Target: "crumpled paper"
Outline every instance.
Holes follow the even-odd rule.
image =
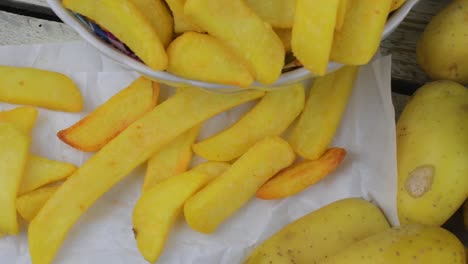
[[[396,152],[394,110],[391,99],[391,60],[389,56],[378,58],[361,69],[343,119],[332,145],[346,148],[348,155],[339,169],[314,186],[293,197],[277,201],[265,201],[254,198],[231,218],[224,223],[215,234],[207,235],[191,230],[181,216],[173,229],[158,263],[177,264],[181,263],[226,264],[240,263],[255,246],[290,222],[333,201],[349,197],[362,197],[379,205],[392,224],[398,224],[396,209]],[[73,114],[40,109],[39,117],[33,131],[31,153],[80,165],[91,156],[73,149],[56,138],[57,131],[70,126],[138,77],[136,73],[128,70],[104,57],[84,42],[25,46],[0,46],[0,64],[16,66],[34,67],[61,72],[71,77],[81,89],[85,103],[84,112]],[[53,263],[74,264],[99,264],[103,263],[124,264],[146,263],[139,252],[132,231],[132,209],[140,195],[145,169],[143,164],[107,193],[83,215],[70,232]],[[26,231],[27,226],[24,222],[21,235],[0,238],[0,263],[30,264]],[[206,122],[202,129],[200,138],[205,138],[235,122],[240,115],[255,104],[248,103],[217,116]],[[165,98],[173,92],[173,88],[164,87],[162,93]],[[11,109],[14,105],[0,103],[0,110]],[[196,157],[194,163],[198,163],[202,160]]]

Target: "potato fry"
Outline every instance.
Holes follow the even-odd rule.
[[[208,161],[198,165],[191,169],[192,170],[201,172],[211,176],[213,178],[218,176],[225,172],[231,165],[229,163],[223,162]]]
[[[29,226],[28,237],[30,252],[33,263],[38,264],[51,263],[61,244],[72,226],[87,209],[101,196],[138,166],[171,141],[184,132],[217,114],[242,103],[262,97],[264,93],[260,91],[249,91],[233,94],[218,94],[206,92],[200,89],[187,87],[161,104],[131,125],[89,159],[57,190],[40,211]]]
[[[176,138],[167,145],[152,157],[148,161],[146,173],[143,186],[143,191],[150,189],[156,184],[168,178],[179,174],[185,172],[190,164],[192,157],[192,146],[198,135],[200,129],[200,125],[198,125]]]
[[[18,195],[22,195],[37,189],[48,184],[62,180],[63,180],[70,176],[77,168],[74,164],[63,162],[51,160],[40,156],[30,155],[28,158],[19,190],[18,191]]]
[[[184,13],[184,7],[186,0],[166,0],[166,2],[171,10],[174,18],[174,27],[175,33],[182,33],[190,31],[200,32],[204,31],[203,30],[192,22]]]
[[[394,11],[401,7],[406,1],[407,0],[392,0],[391,6],[390,8],[390,12]]]
[[[263,199],[279,199],[294,195],[304,190],[310,186],[318,182],[335,170],[342,161],[346,155],[346,150],[339,148],[331,148],[324,153],[324,155],[317,160],[306,160],[287,168],[264,184],[256,193],[256,197]]]
[[[122,131],[136,120],[155,107],[159,94],[159,85],[143,77],[140,77],[127,87],[116,94],[84,118],[69,128],[60,131],[56,134],[63,142],[75,148],[83,151],[92,152],[97,151],[114,138]]]
[[[291,45],[292,31],[291,29],[275,28],[274,29],[275,33],[276,33],[282,42],[285,50],[287,52],[291,51]]]
[[[390,8],[391,0],[352,0],[342,27],[340,31],[335,31],[333,46],[331,52],[330,59],[335,62],[342,63],[346,65],[360,65],[367,64],[372,58],[378,49],[387,18]]]
[[[309,70],[313,73],[319,75],[323,75],[326,73],[330,56],[337,17],[339,0],[321,1],[301,0],[297,0],[296,7],[296,14],[294,20],[294,25],[292,31],[292,38],[291,43],[293,52],[297,59]]]
[[[197,143],[193,146],[194,152],[205,159],[215,161],[229,161],[241,156],[257,142],[262,139],[271,136],[279,136],[285,131],[301,112],[304,106],[305,97],[303,83],[298,83],[277,91],[272,91],[266,94],[258,104],[233,125],[227,129],[209,138]]]
[[[22,218],[29,222],[33,220],[33,219],[37,214],[46,202],[59,187],[59,184],[54,186],[50,186],[44,187],[22,195],[16,199],[16,208],[18,212]]]
[[[211,233],[215,231],[219,225],[232,215],[244,205],[254,196],[257,189],[280,170],[290,165],[294,160],[295,156],[291,148],[287,142],[278,137],[269,137],[258,142],[242,156],[228,169],[219,177],[214,180],[187,201],[184,206],[184,212],[185,218],[190,227],[199,232],[206,233]]]
[[[23,107],[19,107],[11,110],[0,112],[0,122],[5,122],[14,124],[17,128],[21,130],[25,133],[29,134],[33,128],[37,118],[38,112],[36,108],[28,106]]]
[[[1,122],[0,125],[0,149],[0,201],[0,232],[6,234],[13,235],[18,233],[18,226],[15,201],[21,180],[28,155],[28,151],[30,143],[30,138],[13,124]]]
[[[246,0],[247,5],[263,20],[271,25],[271,26],[281,28],[291,28],[294,22],[295,8],[296,0],[272,0],[268,1],[260,0]]]
[[[237,57],[241,58],[247,66],[249,70],[258,81],[264,84],[269,84],[274,82],[279,78],[284,63],[285,53],[282,43],[269,24],[264,23],[247,5],[244,1],[218,0],[187,0],[184,9],[186,15],[190,17],[193,21],[233,50]]]
[[[254,80],[247,67],[229,48],[225,47],[223,43],[210,35],[193,32],[186,32],[171,43],[167,51],[169,59],[168,72],[187,78],[197,80],[246,87],[250,86]]]
[[[355,79],[359,68],[355,66],[345,66],[337,71],[316,79],[314,82],[302,114],[292,131],[289,141],[297,154],[307,159],[315,160],[321,157],[326,150],[333,139],[340,122],[353,88]]]
[[[337,19],[335,29],[337,31],[341,31],[342,25],[343,27],[345,17],[351,6],[350,0],[339,0],[339,4],[338,8]]]
[[[47,108],[53,110],[57,110],[71,112],[78,112],[82,110],[82,97],[78,88],[69,77],[59,73],[31,68],[20,68],[0,65],[0,101],[15,104],[24,104]]]
[[[98,24],[108,30],[131,49],[146,65],[156,70],[165,70],[167,66],[167,55],[165,51],[163,43],[159,37],[157,31],[143,13],[139,11],[136,5],[132,3],[132,0],[63,0],[64,7],[87,17],[93,20]]]

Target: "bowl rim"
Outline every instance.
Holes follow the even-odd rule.
[[[154,70],[147,66],[143,63],[129,57],[103,41],[89,30],[81,21],[62,5],[61,0],[47,0],[48,4],[54,12],[64,23],[68,25],[83,39],[107,57],[125,67],[135,71],[145,76],[163,83],[177,87],[184,86],[194,86],[204,88],[210,90],[228,91],[239,90],[245,90],[247,89],[236,86],[207,82],[185,78],[173,74],[166,71],[160,71]],[[306,80],[316,76],[305,68],[302,67],[282,74],[277,81],[269,85],[261,84],[256,81],[249,87],[255,89],[272,89]],[[387,21],[382,36],[382,40],[386,39],[400,24],[403,21],[410,11],[420,0],[407,0],[399,9],[395,10]],[[342,67],[344,65],[334,62],[330,62],[326,72],[332,72]]]

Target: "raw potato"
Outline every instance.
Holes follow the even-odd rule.
[[[452,2],[432,19],[430,23],[428,24],[417,45],[417,60],[422,69],[434,80],[450,80],[465,84],[468,84],[468,13],[468,0],[458,0]]]
[[[401,224],[415,223],[427,225],[441,225],[452,216],[463,203],[468,196],[468,89],[456,83],[449,81],[437,81],[426,85],[418,89],[402,113],[397,123],[397,150],[398,172],[397,208]]]
[[[179,135],[207,119],[230,108],[258,98],[265,94],[260,91],[249,91],[233,94],[216,94],[206,92],[200,89],[187,87],[177,94],[164,102],[132,124],[87,161],[54,193],[31,223],[28,230],[28,238],[31,258],[34,264],[47,264],[51,263],[65,237],[72,226],[87,209],[101,196],[138,166],[147,160],[155,153]]]
[[[193,146],[194,152],[200,156],[208,160],[219,161],[229,161],[241,156],[257,142],[262,139],[271,136],[279,136],[285,131],[301,112],[304,106],[305,97],[303,83],[298,83],[279,90],[268,92],[256,106],[230,127],[223,131],[209,138],[197,143]]]
[[[174,27],[175,33],[182,33],[190,31],[202,32],[203,30],[192,22],[184,13],[184,7],[186,0],[166,0],[166,2],[170,8],[172,12],[172,14],[174,18]]]
[[[301,156],[307,159],[314,160],[318,159],[326,150],[333,139],[345,109],[353,88],[355,79],[359,68],[354,66],[345,66],[339,70],[322,77],[316,78],[312,87],[303,112],[292,132],[290,139],[290,143],[296,152]]]
[[[276,199],[288,197],[298,193],[304,190],[310,186],[318,182],[335,170],[342,161],[346,155],[346,150],[339,148],[331,148],[324,153],[324,155],[317,160],[305,160],[281,171],[280,173],[260,187],[256,194],[257,197],[263,199]]]
[[[257,81],[264,84],[270,84],[276,81],[279,77],[284,63],[285,51],[281,41],[275,33],[269,24],[263,22],[247,5],[244,1],[220,0],[187,0],[184,10],[186,15],[210,34],[222,41],[223,43],[232,49],[236,56],[242,59]]]
[[[227,170],[219,177],[214,180],[199,192],[190,198],[184,205],[184,212],[185,218],[190,227],[197,231],[204,233],[213,233],[219,225],[232,215],[244,205],[254,196],[257,189],[280,170],[290,165],[294,160],[295,156],[288,143],[278,137],[269,137],[260,141],[251,148],[242,156]]]
[[[116,94],[84,118],[69,128],[60,131],[56,134],[63,142],[75,148],[83,151],[92,152],[97,151],[115,137],[122,131],[136,120],[155,107],[159,94],[159,85],[143,77],[140,77],[127,87]]]
[[[368,63],[372,58],[378,49],[386,22],[392,0],[352,0],[342,27],[340,31],[335,31],[330,58],[332,61],[348,65],[363,65]]]
[[[0,122],[5,122],[14,124],[17,128],[21,130],[25,133],[29,134],[33,128],[38,115],[38,111],[35,107],[26,106],[24,107],[20,107],[10,110],[0,112]]]
[[[50,186],[44,187],[22,195],[16,199],[16,206],[17,210],[21,217],[29,222],[32,221],[37,214],[46,202],[59,187],[58,185],[54,186]]]
[[[16,198],[27,159],[30,142],[30,138],[23,132],[10,123],[0,122],[0,207],[0,233],[12,235],[19,233],[18,226],[16,208]]]
[[[291,51],[291,45],[292,33],[292,29],[274,28],[274,30],[275,32],[282,42],[285,50],[287,52]]]
[[[331,51],[337,18],[338,8],[340,0],[319,1],[305,0],[296,0],[296,14],[294,20],[294,25],[292,31],[292,50],[297,59],[303,64],[306,69],[317,75],[322,75],[326,74]]]
[[[22,68],[6,66],[0,66],[0,101],[15,104],[24,104],[47,108],[53,110],[72,112],[78,112],[82,110],[82,97],[78,88],[70,78],[60,73],[31,68]]]
[[[151,23],[137,7],[130,0],[65,0],[63,2],[64,7],[87,17],[93,20],[98,24],[108,30],[131,49],[144,63],[155,70],[165,70],[167,67],[167,57],[163,43],[159,37],[158,33]]]
[[[267,1],[263,0],[246,0],[247,5],[263,20],[271,25],[271,26],[281,28],[291,28],[294,22],[295,8],[296,0],[271,0]]]
[[[171,13],[165,4],[163,0],[131,0],[132,2],[137,8],[150,22],[152,26],[156,31],[164,47],[167,47],[172,40],[174,23]]]
[[[267,264],[271,263],[280,264],[293,263],[297,264],[314,263],[320,259],[330,256],[357,241],[386,230],[390,227],[381,211],[373,204],[364,200],[356,198],[350,198],[337,201],[330,204],[308,214],[287,225],[275,234],[260,244],[245,260],[244,264]]]
[[[247,87],[251,85],[254,79],[242,59],[238,58],[232,51],[219,40],[209,35],[193,32],[186,32],[171,43],[167,51],[169,59],[168,72],[187,78],[202,81],[225,84],[243,87]]]
[[[407,0],[392,0],[390,11],[391,12],[396,10],[402,6],[406,1]]]
[[[406,226],[389,229],[359,241],[340,251],[336,255],[325,258],[316,263],[323,264],[393,264],[397,263],[406,264],[414,263],[435,264],[449,263],[452,264],[465,264],[465,257],[464,246],[455,236],[446,230],[438,227],[426,227],[415,225]]]

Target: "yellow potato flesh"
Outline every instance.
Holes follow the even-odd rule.
[[[184,212],[185,218],[190,227],[197,231],[204,233],[213,233],[221,223],[231,216],[250,200],[254,196],[257,189],[280,170],[288,166],[294,161],[295,155],[287,142],[277,137],[269,137],[258,142],[225,171],[222,175],[214,180],[199,192],[190,198],[184,205]]]
[[[187,78],[197,80],[246,87],[250,86],[254,80],[246,66],[240,58],[236,57],[234,53],[219,40],[209,35],[193,32],[186,32],[172,42],[167,51],[169,59],[168,72]]]
[[[353,88],[354,82],[358,71],[358,67],[350,66],[346,66],[335,72],[326,75],[326,76],[315,79],[302,114],[292,132],[289,141],[296,152],[301,156],[308,159],[315,160],[322,156],[333,139],[340,122]]]
[[[16,203],[16,207],[18,212],[22,218],[30,222],[37,214],[46,202],[59,187],[60,186],[51,186],[49,187],[44,187],[22,195],[17,198]]]
[[[465,254],[463,244],[452,234],[446,230],[438,227],[427,227],[411,225],[389,229],[359,241],[342,250],[335,255],[323,259],[316,263],[323,264],[384,264],[407,263],[442,264],[442,263],[461,264],[465,264]]]
[[[364,200],[356,198],[350,198],[337,201],[327,205],[300,218],[286,226],[272,236],[261,243],[245,260],[244,264],[295,263],[299,264],[312,263],[332,255],[336,253],[357,241],[391,228],[390,227],[381,211],[373,204]]]
[[[468,196],[468,89],[454,82],[448,81],[437,81],[426,85],[418,89],[402,113],[397,123],[397,151],[398,173],[397,208],[401,224],[414,223],[428,225],[441,225],[452,216],[463,203]]]
[[[209,138],[195,144],[193,148],[196,154],[208,160],[219,161],[230,161],[242,155],[257,142],[262,139],[269,136],[278,136],[282,134],[296,118],[301,112],[304,106],[305,97],[303,83],[298,83],[276,91],[268,92],[255,107],[229,128]]]
[[[295,6],[296,0],[272,0],[268,1],[260,0],[246,0],[247,5],[262,19],[274,27],[283,28],[291,28],[294,22]]]
[[[108,30],[131,49],[146,65],[156,70],[165,70],[167,66],[167,57],[163,43],[159,38],[157,30],[153,28],[151,23],[137,7],[130,0],[65,0],[62,3],[66,8],[92,19],[98,24]]]
[[[223,162],[208,161],[208,162],[203,163],[196,166],[192,169],[192,170],[201,172],[210,176],[213,178],[219,176],[231,166],[229,163]]]
[[[170,8],[172,12],[172,14],[174,18],[174,27],[175,33],[181,33],[191,31],[201,32],[203,30],[192,22],[184,13],[184,7],[186,0],[166,0],[166,2]]]
[[[30,133],[34,126],[35,122],[37,118],[38,112],[34,107],[24,106],[26,107],[19,107],[11,110],[0,112],[0,122],[5,122],[14,124],[17,128],[23,131],[28,134]]]
[[[12,124],[0,122],[0,207],[0,231],[1,233],[13,235],[18,233],[18,226],[16,210],[16,198],[23,174],[24,168],[26,164],[30,142],[30,138]]]
[[[187,16],[213,36],[219,39],[226,45],[233,50],[237,57],[241,58],[247,66],[249,70],[258,81],[264,84],[270,84],[276,81],[279,77],[284,63],[285,53],[282,43],[269,24],[265,23],[248,7],[244,1],[218,0],[187,0],[184,9]]]
[[[390,8],[391,0],[352,0],[340,31],[335,31],[334,39],[330,57],[332,61],[348,65],[360,65],[367,64],[372,58],[378,49],[387,18]]]
[[[137,8],[150,22],[152,26],[156,31],[164,47],[167,47],[171,41],[173,36],[173,32],[174,22],[170,12],[163,0],[130,0]]]
[[[340,0],[339,3],[337,15],[337,17],[335,29],[336,31],[340,31],[344,23],[344,21],[346,14],[351,6],[351,0]]]
[[[287,52],[291,51],[291,45],[292,31],[291,29],[275,28],[274,29],[275,33],[276,33],[282,42],[285,50]]]
[[[401,7],[406,1],[407,0],[392,0],[390,11],[390,12],[395,10]]]
[[[141,76],[129,86],[119,92],[84,118],[72,126],[57,133],[57,135],[62,141],[75,148],[84,151],[92,152],[100,149],[122,131],[136,120],[156,106],[159,93],[159,85]]]
[[[185,172],[190,164],[192,157],[192,145],[196,139],[200,130],[200,126],[196,126],[183,134],[177,137],[152,157],[149,160],[143,186],[143,190],[147,190],[151,188],[156,184],[172,176]]]
[[[292,50],[297,59],[309,70],[313,73],[319,75],[323,75],[326,73],[333,41],[337,17],[339,0],[320,1],[306,0],[296,0],[296,14],[294,20],[294,25],[292,31],[292,41],[291,39]]]
[[[185,89],[158,106],[131,125],[88,160],[74,173],[67,180],[47,202],[29,226],[28,237],[32,261],[36,264],[45,264],[51,262],[70,229],[83,213],[101,196],[138,166],[148,159],[160,149],[178,136],[196,125],[213,116],[232,107],[261,97],[264,93],[260,91],[247,91],[235,94],[219,94],[209,93],[196,88],[185,88]]]
[[[31,68],[22,68],[6,66],[0,66],[0,101],[15,104],[23,104],[70,112],[78,112],[82,110],[82,98],[78,88],[69,77],[59,73]]]

